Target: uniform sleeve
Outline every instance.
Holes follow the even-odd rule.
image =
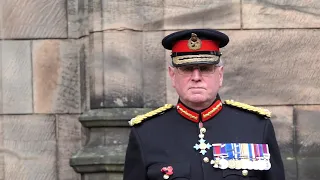
[[[264,135],[267,145],[268,143],[269,149],[271,166],[270,170],[266,171],[265,172],[264,180],[285,180],[285,175],[283,163],[280,152],[279,148],[275,134],[274,128],[271,121],[269,120],[268,119],[266,125],[265,129],[265,133]]]
[[[123,180],[147,180],[146,173],[146,171],[143,158],[141,146],[139,142],[139,138],[134,128],[132,128],[129,136],[129,140],[125,158]]]

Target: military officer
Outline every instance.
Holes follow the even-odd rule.
[[[270,114],[268,110],[229,100],[222,101],[218,93],[223,81],[223,68],[220,49],[228,44],[229,40],[228,36],[221,32],[211,29],[190,29],[176,32],[165,37],[161,42],[165,49],[171,50],[172,64],[167,68],[173,85],[179,97],[175,105],[167,104],[148,113],[133,118],[128,122],[132,127],[125,159],[124,174],[124,180],[158,180],[162,179],[191,180],[285,180],[284,169],[273,126],[270,120]]]

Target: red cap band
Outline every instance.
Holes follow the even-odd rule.
[[[201,40],[202,44],[201,43],[201,48],[197,50],[193,50],[189,49],[188,44],[188,40],[181,40],[177,42],[176,42],[172,48],[172,52],[187,52],[204,51],[219,51],[219,47],[218,42],[217,42],[210,40]]]

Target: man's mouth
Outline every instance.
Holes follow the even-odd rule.
[[[204,89],[206,88],[200,87],[191,87],[188,89]]]

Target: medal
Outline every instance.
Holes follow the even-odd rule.
[[[248,164],[246,159],[241,159],[240,162],[241,160],[241,165],[242,165],[241,169],[248,169]]]
[[[263,170],[269,170],[271,168],[271,164],[269,160],[270,160],[270,155],[269,151],[268,144],[263,144],[263,155],[265,163],[265,169]]]
[[[263,155],[264,159],[270,160],[268,159],[270,159],[269,148],[268,149],[268,144],[263,144],[262,147],[263,151]]]
[[[254,148],[253,144],[248,144],[249,155],[248,168],[250,170],[252,170],[254,167],[253,160],[255,157]]]
[[[204,136],[206,129],[202,127],[202,123],[199,123],[199,143],[195,144],[194,149],[199,150],[201,154],[205,155],[207,151],[212,147],[213,160],[211,160],[207,157],[204,158],[203,161],[211,164],[214,168],[225,169],[230,168],[228,169],[247,170],[270,170],[271,166],[270,159],[270,155],[269,151],[268,144],[241,143],[222,143],[210,144],[205,141]]]
[[[271,164],[269,160],[266,160],[266,166],[265,170],[269,170],[271,168]]]
[[[268,144],[263,144],[263,155],[264,159],[268,160],[269,162],[270,158],[270,155],[269,151]]]
[[[226,151],[228,158],[228,166],[230,169],[234,169],[235,167],[235,159],[234,161],[235,156],[234,153],[235,155],[234,151],[235,153],[234,149],[234,145],[233,143],[230,143],[226,144]]]
[[[257,170],[263,170],[264,168],[262,161],[262,155],[263,157],[262,153],[263,155],[262,150],[260,144],[256,144],[255,146],[257,151],[257,156],[256,160],[257,159],[256,163],[257,167]]]
[[[227,169],[228,167],[228,161],[224,158],[228,156],[226,150],[226,144],[222,144],[221,147],[221,160],[219,162],[219,168],[222,169]]]
[[[198,144],[195,144],[193,148],[196,150],[200,150],[199,153],[202,153],[200,154],[204,155],[208,152],[206,151],[211,148],[211,146],[208,142],[207,144],[205,138],[204,140],[204,135],[206,131],[205,127],[204,129],[203,126],[203,125],[200,121],[199,126],[200,130]]]
[[[266,162],[262,159],[260,159],[259,162],[259,170],[265,170],[266,166]]]
[[[228,167],[228,161],[222,157],[222,159],[220,159],[219,164],[219,168],[222,169],[227,169]]]
[[[252,162],[252,169],[254,170],[258,170],[257,163],[258,162],[254,159]]]
[[[243,167],[242,166],[240,159],[240,145],[239,143],[235,143],[234,145],[235,153],[234,152],[235,158],[235,169],[239,170]]]
[[[241,160],[237,159],[236,161],[235,159],[235,165],[236,165],[235,169],[239,170],[242,169],[242,165]]]
[[[253,161],[254,166],[254,170],[259,170],[259,157],[260,157],[259,153],[259,149],[258,144],[253,144],[253,146],[255,157]]]
[[[228,161],[228,167],[231,169],[235,169],[236,167],[236,163],[234,159],[232,159]]]
[[[248,160],[247,162],[247,166],[248,170],[253,170],[254,167],[253,162],[254,161]]]
[[[241,169],[247,169],[247,164],[245,160],[245,144],[241,143],[243,144],[240,144],[240,155]]]
[[[221,144],[212,144],[213,150],[213,156],[215,160],[214,159],[213,167],[215,168],[219,168],[220,159],[221,153]]]
[[[264,170],[265,166],[265,164],[262,158],[260,157],[258,157],[256,162],[257,164],[257,170]]]
[[[213,167],[215,168],[219,168],[220,158],[218,157],[214,160],[214,164]]]

